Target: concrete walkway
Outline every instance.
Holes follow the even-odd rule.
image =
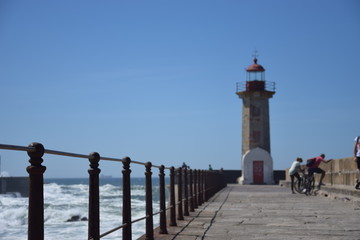
[[[178,227],[168,227],[169,235],[160,235],[156,234],[155,239],[169,240],[167,239],[185,240],[200,239],[217,240],[260,239],[307,239],[325,240],[334,239],[360,239],[360,209],[359,202],[346,202],[340,198],[336,200],[328,197],[320,196],[308,196],[301,194],[291,194],[289,188],[274,186],[238,185],[229,185],[200,207],[188,217],[185,217],[185,221],[177,221]]]

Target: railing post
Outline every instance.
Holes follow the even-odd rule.
[[[226,182],[223,169],[221,167],[220,175],[221,173],[222,184],[221,188],[225,188],[227,186],[227,182]]]
[[[201,170],[198,170],[198,200],[199,206],[201,206],[203,202],[202,193],[202,177]]]
[[[89,155],[90,168],[88,169],[89,177],[89,203],[88,232],[88,239],[99,240],[100,230],[100,225],[99,220],[100,222],[99,205],[99,175],[101,171],[98,167],[99,166],[100,156],[97,152],[94,152]]]
[[[202,170],[202,188],[203,186],[202,194],[203,202],[205,203],[207,201],[206,196],[207,189],[206,186],[206,171],[204,170]]]
[[[167,234],[166,221],[166,212],[165,193],[165,184],[164,175],[165,177],[164,169],[165,169],[164,165],[161,165],[159,169],[159,183],[160,187],[159,191],[160,197],[160,229],[159,233],[162,234]]]
[[[29,174],[29,195],[28,218],[28,240],[44,240],[44,207],[43,184],[43,174],[47,167],[40,165],[43,161],[42,157],[44,154],[45,150],[42,144],[38,143],[32,143],[28,146],[35,148],[35,151],[28,151],[29,161],[31,165],[26,168],[26,169]]]
[[[127,225],[122,229],[123,239],[131,240],[132,238],[132,229],[131,218],[132,220],[131,213],[131,180],[130,176],[131,172],[130,167],[131,160],[128,156],[122,161],[123,165],[123,171],[122,169],[123,178],[122,180],[123,184],[123,207],[122,214],[123,214],[122,218],[123,224]]]
[[[201,189],[200,193],[201,197],[201,202],[204,203],[205,203],[204,192],[205,187],[204,186],[204,170],[200,170],[201,174],[200,175],[201,180],[200,178],[201,185],[200,183]]]
[[[194,212],[195,211],[194,208],[194,204],[193,189],[194,184],[193,183],[193,171],[191,168],[189,171],[189,179],[190,177],[189,181],[190,179],[189,187],[190,193],[189,191],[190,199],[190,212]]]
[[[176,219],[176,212],[175,195],[175,168],[172,166],[170,169],[170,208],[170,226],[177,226]]]
[[[154,239],[153,232],[153,217],[152,198],[152,179],[151,175],[152,175],[151,169],[152,165],[151,162],[147,162],[145,165],[146,170],[145,174],[146,178],[146,235],[145,239],[148,240],[152,240]]]
[[[209,198],[209,195],[211,195],[212,188],[213,186],[211,185],[211,181],[207,181],[209,180],[209,171],[205,170],[204,171],[204,190],[205,188],[204,197],[204,201],[207,202]]]
[[[188,180],[187,167],[185,167],[184,170],[184,216],[189,216],[189,211],[188,194]]]
[[[182,195],[182,168],[180,167],[177,172],[178,188],[178,206],[177,204],[178,209],[178,213],[177,220],[184,220],[183,212]]]
[[[192,171],[194,172],[194,178],[193,176],[194,182],[194,192],[193,196],[194,200],[194,208],[198,208],[198,193],[197,178],[197,170]]]
[[[210,189],[210,193],[207,197],[207,200],[211,198],[210,197],[214,195],[217,190],[217,186],[218,186],[220,182],[215,180],[217,179],[217,177],[215,173],[209,171],[207,174],[207,180],[206,180],[210,186],[211,190]]]

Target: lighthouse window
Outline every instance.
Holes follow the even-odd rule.
[[[257,71],[255,72],[248,72],[248,81],[260,80],[264,80],[264,72],[261,72]]]

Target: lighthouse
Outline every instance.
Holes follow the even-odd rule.
[[[263,66],[259,64],[255,54],[253,62],[246,70],[247,77],[245,82],[238,82],[237,85],[236,94],[241,98],[243,103],[242,108],[242,175],[239,181],[240,184],[274,184],[273,173],[273,161],[271,156],[270,141],[269,105],[269,100],[275,93],[275,83],[271,82],[265,81],[265,70]]]

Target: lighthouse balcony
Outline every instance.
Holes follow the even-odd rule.
[[[255,80],[253,81],[249,81],[237,82],[236,88],[236,92],[242,92],[246,91],[247,92],[260,91],[264,91],[275,92],[275,82],[263,81]]]

